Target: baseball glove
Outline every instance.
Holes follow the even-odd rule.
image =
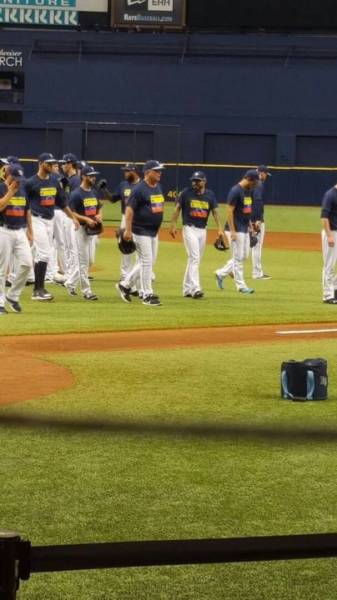
[[[91,236],[94,235],[98,235],[102,233],[103,231],[103,224],[97,221],[94,227],[89,227],[89,225],[85,225],[85,230],[87,235]]]
[[[258,239],[256,234],[252,233],[249,234],[250,238],[250,246],[251,248],[255,247],[258,242]]]
[[[133,239],[126,241],[123,237],[124,232],[124,228],[120,228],[116,233],[117,238],[118,242],[118,247],[121,253],[127,255],[127,254],[131,254],[136,250],[136,246],[134,241],[133,240]]]
[[[214,243],[214,247],[218,250],[220,251],[224,251],[228,249],[228,244],[227,246],[224,240],[220,235],[219,237],[217,237]]]

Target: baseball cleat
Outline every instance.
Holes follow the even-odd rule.
[[[39,289],[41,290],[34,290],[31,298],[32,300],[43,301],[49,301],[53,300],[54,297],[48,291],[44,289]]]
[[[154,295],[150,295],[144,298],[142,303],[145,305],[152,306],[160,306],[161,304],[159,297]]]
[[[6,307],[0,306],[0,316],[7,314],[8,314],[6,309],[4,308]]]
[[[66,284],[64,284],[64,288],[65,287],[67,291],[70,296],[77,296],[77,293],[74,287],[70,286]]]
[[[217,272],[215,272],[215,275],[217,287],[221,290],[225,289],[224,288],[223,277],[217,274]]]
[[[200,299],[204,297],[204,293],[200,290],[199,290],[195,292],[192,296],[193,299]]]
[[[6,296],[6,300],[13,312],[17,313],[21,313],[22,312],[22,308],[19,302],[13,300]]]
[[[182,297],[188,298],[192,298],[192,294],[190,293],[186,293],[182,295],[184,296]]]
[[[323,303],[330,304],[337,304],[337,299],[332,297],[324,300],[323,299]]]
[[[121,299],[125,302],[127,303],[131,303],[132,301],[130,294],[131,292],[130,288],[128,288],[119,283],[118,282],[115,286],[116,289],[120,295]]]
[[[257,276],[253,277],[253,279],[258,280],[267,280],[271,279],[271,276],[270,276],[266,274],[262,274],[261,276]]]
[[[83,296],[85,300],[94,301],[98,300],[98,296],[96,294],[92,293],[88,293]]]
[[[239,292],[245,294],[250,294],[254,293],[255,290],[251,288],[246,287],[245,288],[241,288],[240,287]]]

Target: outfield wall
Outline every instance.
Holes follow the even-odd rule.
[[[60,155],[69,150],[98,163],[131,160],[142,161],[154,157],[173,164],[177,162],[192,165],[180,168],[179,182],[172,166],[167,187],[172,189],[185,184],[186,176],[199,165],[216,165],[207,168],[210,183],[221,199],[247,166],[263,163],[276,167],[269,191],[270,202],[278,204],[318,204],[325,189],[336,182],[334,170],[324,170],[319,167],[334,168],[337,163],[337,122],[335,116],[336,81],[335,74],[335,37],[262,34],[223,35],[162,33],[15,31],[3,30],[1,34],[1,52],[21,52],[20,60],[0,60],[0,74],[15,72],[23,75],[21,87],[12,92],[0,89],[0,155],[15,154],[31,159],[45,149]],[[85,135],[84,121],[124,123],[119,126],[90,126],[89,135]],[[120,176],[107,165],[101,168],[116,180]],[[182,129],[145,125],[146,123],[180,125]],[[300,166],[319,168],[301,170]],[[126,126],[135,121],[138,126]]]

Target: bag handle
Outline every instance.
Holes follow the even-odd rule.
[[[283,398],[286,399],[292,399],[294,398],[292,394],[289,392],[288,387],[287,373],[285,369],[281,373],[281,381],[283,393]]]
[[[313,395],[315,388],[315,382],[314,373],[312,370],[308,370],[307,373],[307,394],[306,398],[307,400],[311,400],[313,399]]]

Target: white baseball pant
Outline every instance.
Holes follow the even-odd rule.
[[[34,258],[36,263],[41,262],[47,263],[50,257],[53,250],[53,241],[54,223],[54,219],[48,220],[41,217],[32,215],[32,220],[34,243],[34,247],[35,253]]]
[[[248,287],[247,286],[244,279],[244,261],[249,257],[250,245],[249,233],[237,232],[236,235],[236,240],[231,240],[230,245],[232,254],[232,258],[225,264],[223,268],[217,270],[216,272],[219,276],[224,277],[228,276],[232,272],[237,290]],[[226,230],[226,234],[229,240],[231,235]]]
[[[32,255],[25,229],[12,230],[4,226],[0,228],[0,306],[3,307],[5,303],[6,287],[6,275],[13,256],[17,265],[16,272],[16,276],[8,293],[8,297],[14,301],[18,301],[26,282],[32,265]]]
[[[185,225],[183,228],[183,237],[184,243],[188,257],[188,259],[183,281],[183,294],[193,294],[197,291],[201,291],[200,279],[200,275],[199,271],[201,259],[205,251],[207,233],[205,228],[200,228],[193,226]]]
[[[158,235],[154,237],[133,234],[139,259],[140,275],[140,282],[141,292],[145,298],[146,297],[153,294],[152,281],[152,270],[156,262],[158,251]]]
[[[332,231],[333,238],[335,243],[333,247],[329,246],[326,232],[323,229],[322,234],[322,242],[323,264],[322,278],[323,296],[323,300],[326,300],[330,298],[334,298],[334,294],[337,289],[337,277],[336,273],[337,253],[337,231]]]
[[[261,221],[260,227],[260,231],[257,235],[257,244],[251,249],[252,263],[252,278],[255,279],[263,275],[262,262],[262,251],[265,234],[265,223]]]
[[[83,225],[75,232],[75,237],[78,254],[78,269],[69,276],[66,281],[67,286],[74,288],[80,283],[81,290],[84,296],[92,293],[90,283],[88,277],[89,273],[90,253],[91,236],[88,236]]]

